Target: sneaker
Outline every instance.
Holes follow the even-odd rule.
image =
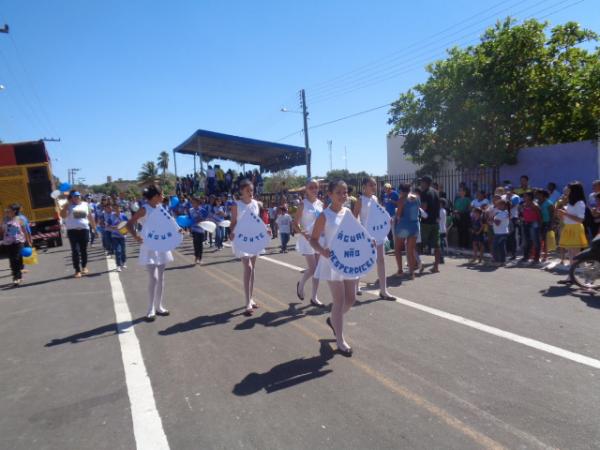
[[[81,272],[76,272],[74,276],[74,278],[82,278],[82,276]]]
[[[117,266],[116,270],[117,272],[121,272],[122,270],[123,269],[119,266]]]
[[[127,265],[125,264],[124,264],[120,267],[123,269],[127,269]]]
[[[82,270],[82,274],[85,275],[89,274],[89,271],[87,267],[84,267]]]

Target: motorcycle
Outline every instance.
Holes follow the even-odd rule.
[[[584,289],[600,289],[600,234],[593,239],[589,248],[575,256],[574,261],[570,268],[569,275],[570,281],[575,284]]]

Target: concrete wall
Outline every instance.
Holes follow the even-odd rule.
[[[528,148],[520,150],[517,165],[500,167],[500,181],[510,180],[514,186],[518,186],[520,175],[528,175],[530,179],[530,185],[537,187],[546,187],[547,183],[551,181],[556,183],[559,189],[574,180],[582,182],[587,193],[590,189],[592,181],[600,178],[600,150],[597,142],[589,141],[576,142],[539,147]]]
[[[387,175],[411,174],[416,172],[420,167],[408,160],[403,151],[404,136],[387,136]]]

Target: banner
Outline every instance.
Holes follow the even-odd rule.
[[[262,220],[250,211],[247,211],[240,216],[235,228],[235,235],[232,244],[236,253],[245,253],[251,255],[258,255],[264,250],[271,239],[267,231],[266,226]]]
[[[378,242],[376,243],[383,243],[388,235],[391,228],[391,218],[385,209],[375,201],[369,201],[369,209],[366,222],[365,227],[370,236]]]
[[[143,244],[149,250],[165,252],[172,250],[179,246],[183,239],[180,229],[175,220],[162,206],[157,206],[155,211],[150,215],[144,223],[142,232]]]
[[[369,235],[366,230],[349,211],[344,216],[334,236],[330,246],[330,263],[332,268],[337,272],[346,278],[353,278],[363,276],[373,269],[376,264],[376,250]]]

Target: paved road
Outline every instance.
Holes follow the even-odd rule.
[[[428,274],[401,284],[392,276],[389,281],[400,302],[378,301],[372,275],[362,283],[365,292],[347,318],[348,338],[356,353],[350,360],[334,353],[335,343],[325,321],[327,313],[298,300],[293,292],[304,258],[294,253],[272,254],[258,263],[255,299],[263,306],[253,318],[243,316],[241,266],[227,249],[207,252],[204,266],[194,266],[190,242],[188,238],[167,271],[167,303],[173,314],[149,324],[140,320],[146,310],[146,274],[135,262],[136,246],[129,244],[130,268],[109,278],[107,261],[99,249],[92,250],[91,275],[79,281],[71,278],[68,246],[43,253],[21,288],[0,290],[0,449],[129,449],[144,448],[143,434],[157,432],[145,426],[147,410],[156,408],[170,449],[239,448],[275,449],[470,448],[600,448],[600,299],[555,285],[556,276],[535,268],[471,268],[461,259],[448,259],[440,274]],[[118,338],[133,334],[124,321],[119,336],[115,316],[115,281],[123,289],[148,378],[149,392],[127,376],[123,360],[133,349]],[[0,285],[10,280],[7,262],[0,260]],[[141,410],[131,405],[138,396],[150,399]],[[319,292],[325,304],[331,301],[326,285]],[[395,265],[388,255],[388,269]]]

